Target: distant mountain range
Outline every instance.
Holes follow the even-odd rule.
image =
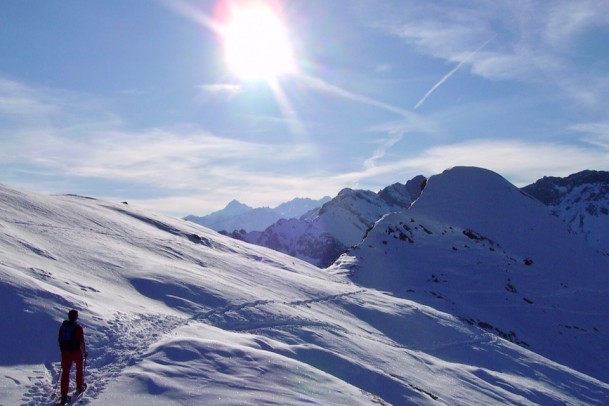
[[[254,231],[261,231],[281,219],[297,218],[310,211],[316,209],[331,199],[330,197],[325,197],[319,200],[315,200],[308,198],[297,198],[273,208],[268,207],[254,208],[239,202],[237,200],[233,200],[223,209],[205,216],[187,215],[185,219],[212,229],[216,231],[231,231],[235,230]]]
[[[328,266],[350,247],[360,242],[367,230],[386,213],[402,210],[410,205],[419,196],[426,180],[423,176],[418,176],[404,184],[397,183],[387,187],[377,193],[364,190],[343,189],[337,196],[315,211],[310,212],[299,219],[280,220],[262,232],[250,232],[236,231],[227,234],[234,238],[270,248],[304,260],[320,267]]]
[[[426,184],[427,179],[420,175],[403,184],[397,183],[387,187],[377,193],[361,190],[344,189],[335,197],[321,207],[297,219],[280,219],[263,231],[249,231],[244,227],[239,226],[237,216],[223,222],[234,226],[222,230],[235,230],[226,234],[237,239],[274,249],[321,267],[328,267],[343,253],[363,239],[367,231],[380,219],[388,213],[404,211],[416,200]],[[609,172],[587,170],[565,178],[547,177],[521,189],[549,207],[550,212],[565,222],[571,232],[580,235],[592,246],[602,253],[609,255]],[[245,214],[250,225],[258,212],[250,209]]]
[[[325,270],[282,253],[233,239],[191,222],[147,212],[130,205],[77,196],[47,196],[0,186],[0,329],[7,333],[0,336],[0,404],[53,404],[61,371],[58,351],[52,339],[68,309],[78,308],[87,333],[87,403],[96,404],[169,404],[224,405],[228,404],[335,405],[607,405],[609,394],[609,258],[589,237],[606,235],[598,224],[606,224],[608,207],[604,180],[581,173],[565,179],[547,178],[530,193],[515,186],[496,173],[482,168],[456,167],[425,179],[421,177],[374,192],[345,189],[322,207],[295,220],[279,221],[292,229],[272,226],[278,232],[285,229],[306,255],[306,235],[316,251],[322,237],[343,245],[344,252]],[[566,223],[553,214],[567,212],[576,220]],[[547,198],[548,206],[531,195],[538,192]]]

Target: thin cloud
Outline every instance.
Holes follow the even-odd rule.
[[[86,95],[75,92],[60,89],[34,86],[4,78],[0,74],[0,118],[5,120],[0,121],[0,126],[14,124],[16,129],[12,129],[10,133],[14,134],[25,129],[45,130],[46,128],[61,127],[67,132],[76,128],[80,131],[91,130],[97,127],[111,128],[122,124],[122,120],[115,114],[105,109],[105,101],[100,99],[92,99]]]
[[[588,123],[579,123],[570,127],[571,130],[585,134],[582,141],[594,146],[599,147],[607,152],[607,158],[605,167],[609,167],[609,122],[590,122]]]
[[[485,79],[496,80],[515,80],[529,84],[533,83],[544,84],[554,87],[575,101],[593,105],[602,101],[607,90],[606,73],[602,64],[589,63],[584,66],[572,57],[581,54],[580,41],[590,35],[599,36],[609,24],[609,3],[595,1],[515,2],[507,0],[491,2],[472,2],[456,7],[446,7],[435,3],[408,1],[399,2],[400,12],[376,7],[376,3],[369,2],[368,18],[377,18],[379,29],[399,38],[422,54],[452,62],[461,62],[463,53],[473,48],[478,41],[495,33],[501,33],[501,41],[497,41],[492,48],[470,61],[472,73]],[[586,70],[585,80],[581,78],[581,68]]]
[[[209,184],[196,188],[186,189],[179,193],[174,191],[171,196],[162,196],[145,199],[130,200],[151,210],[160,211],[180,217],[190,214],[203,215],[220,209],[234,199],[253,207],[274,206],[293,199],[298,196],[318,199],[324,196],[335,196],[345,185],[342,178],[320,174],[305,175],[301,174],[294,175],[267,173],[252,173],[236,169],[232,172],[222,171],[228,177],[221,179],[211,178]],[[247,189],[243,186],[247,184]]]
[[[399,132],[392,135],[379,146],[373,153],[371,157],[364,161],[363,168],[371,168],[377,166],[376,162],[382,159],[390,148],[399,142],[404,137],[404,132]]]
[[[203,92],[211,94],[224,94],[232,96],[242,91],[242,86],[238,84],[228,83],[215,83],[211,84],[200,85],[199,87]]]
[[[308,160],[315,154],[315,150],[307,144],[274,145],[249,142],[220,137],[204,132],[185,133],[168,130],[153,129],[148,131],[133,132],[101,131],[88,137],[69,139],[58,130],[54,133],[45,133],[43,138],[40,133],[23,134],[20,142],[27,152],[21,155],[22,160],[35,167],[43,167],[54,174],[84,179],[91,178],[125,181],[167,189],[194,188],[202,182],[209,182],[210,175],[220,178],[226,178],[228,173],[239,167],[244,172],[256,173],[300,160]]]
[[[44,97],[38,92],[20,83],[4,78],[0,77],[0,115],[19,120],[31,120],[49,116],[61,112],[61,108],[47,100],[49,97]]]
[[[346,186],[364,185],[372,189],[384,187],[393,182],[404,182],[417,175],[422,174],[428,176],[440,173],[446,169],[455,166],[474,166],[490,169],[505,177],[517,186],[524,186],[550,174],[554,176],[565,176],[586,169],[604,167],[609,158],[609,149],[605,149],[556,143],[531,143],[524,141],[479,139],[455,144],[432,147],[415,156],[402,159],[387,160],[370,165],[363,165],[361,169],[336,175],[331,178]],[[544,159],[540,160],[541,155]]]
[[[215,21],[215,20],[199,10],[196,6],[186,1],[178,0],[160,0],[160,3],[172,11],[183,16],[214,32],[221,34],[223,30],[222,26]]]
[[[475,166],[491,169],[507,178],[518,186],[523,186],[549,174],[556,176],[565,176],[585,169],[604,166],[607,161],[607,150],[602,150],[569,144],[551,143],[531,143],[523,141],[501,140],[490,140],[480,139],[457,144],[435,147],[424,152],[418,157],[408,160],[405,164],[413,167],[420,168],[427,173],[438,173],[449,167],[460,165]]]
[[[385,73],[389,72],[393,70],[393,66],[390,64],[384,63],[386,64],[381,64],[377,66],[376,65],[375,71],[379,73]]]
[[[550,143],[530,143],[523,141],[500,141],[481,139],[451,145],[433,147],[414,157],[368,165],[359,170],[336,173],[317,172],[308,175],[260,171],[253,172],[237,166],[218,167],[206,179],[205,184],[196,183],[183,190],[183,194],[175,193],[171,196],[146,199],[130,199],[154,210],[159,210],[179,216],[190,214],[206,214],[224,207],[230,200],[235,199],[255,207],[278,204],[293,199],[295,195],[319,198],[325,195],[335,196],[340,190],[346,187],[377,190],[395,182],[404,183],[415,176],[422,174],[428,176],[438,174],[450,167],[459,165],[483,167],[495,171],[519,187],[527,185],[547,175],[566,176],[586,168],[601,169],[605,167],[607,151],[564,144]]]
[[[396,114],[406,119],[399,124],[393,123],[393,129],[387,132],[392,136],[382,144],[382,145],[374,151],[372,156],[364,161],[364,167],[374,167],[376,162],[385,156],[386,152],[394,145],[399,142],[406,133],[418,131],[424,133],[433,133],[437,131],[436,126],[430,121],[411,111],[379,101],[366,96],[354,93],[342,88],[324,81],[318,78],[301,75],[306,84],[319,91],[321,91],[352,101],[365,104],[374,107]],[[381,131],[386,130],[379,127],[372,127],[372,131]]]
[[[608,21],[607,14],[609,10],[607,3],[594,1],[567,1],[555,7],[550,7],[547,14],[547,19],[542,31],[543,39],[559,49],[572,46],[575,38],[592,27],[600,27],[606,25]]]

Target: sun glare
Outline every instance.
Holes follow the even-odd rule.
[[[293,53],[278,7],[273,7],[273,1],[243,0],[241,1],[231,1],[226,7],[222,32],[226,62],[231,72],[243,80],[272,80],[283,74],[296,73],[296,68]]]

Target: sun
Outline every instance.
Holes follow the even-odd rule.
[[[246,0],[236,1],[225,2],[222,18],[223,22],[221,32],[224,43],[225,60],[231,73],[243,80],[274,80],[280,75],[296,73],[296,65],[292,49],[287,32],[282,20],[279,7],[275,2],[258,0]]]

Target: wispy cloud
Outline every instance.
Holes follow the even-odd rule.
[[[59,113],[61,109],[47,97],[42,97],[40,93],[37,93],[28,87],[18,82],[7,79],[0,76],[0,115],[10,119],[23,121],[28,120],[37,119]]]
[[[211,94],[225,94],[231,96],[241,92],[242,86],[238,84],[230,83],[215,83],[211,84],[207,84],[201,85],[199,87],[203,92]]]
[[[13,176],[22,175],[24,185],[32,175],[43,183],[45,178],[54,182],[62,182],[66,191],[118,199],[172,202],[179,200],[190,200],[189,206],[202,208],[212,203],[215,209],[219,208],[218,200],[224,204],[234,198],[254,204],[266,205],[271,200],[290,196],[304,196],[328,183],[317,179],[320,183],[314,188],[314,182],[307,183],[307,173],[301,170],[309,162],[316,159],[317,152],[314,146],[306,144],[270,144],[242,141],[218,136],[202,131],[185,132],[178,129],[152,129],[135,132],[119,131],[99,131],[87,137],[71,138],[57,129],[53,132],[49,128],[43,133],[24,131],[9,144],[12,155],[0,153],[0,166],[19,170]],[[181,215],[190,214],[180,207],[159,206],[153,209]],[[95,185],[105,185],[102,189]]]
[[[20,128],[9,139],[4,132],[3,147],[0,153],[0,167],[40,176],[44,175],[63,183],[66,191],[140,202],[149,208],[177,215],[203,214],[221,207],[233,198],[255,205],[279,204],[296,196],[318,197],[335,194],[344,187],[376,189],[397,181],[403,182],[418,174],[432,175],[454,165],[469,165],[485,167],[496,171],[518,185],[524,185],[549,174],[562,176],[587,168],[603,168],[608,161],[609,127],[606,123],[583,123],[573,126],[573,130],[584,133],[592,145],[575,146],[556,143],[533,143],[522,141],[493,141],[483,139],[430,148],[410,157],[388,156],[388,152],[407,135],[414,132],[430,134],[439,131],[433,122],[408,111],[393,107],[389,110],[402,113],[400,121],[371,127],[368,131],[383,132],[388,134],[358,168],[331,172],[311,164],[320,158],[317,146],[306,142],[279,144],[268,144],[222,137],[198,128],[155,128],[127,131],[111,119],[104,124],[96,116],[113,117],[103,109],[94,114],[87,107],[87,114],[74,123],[75,112],[63,116],[69,120],[61,125],[44,117],[56,115],[67,103],[49,104],[49,108],[37,109],[40,125]],[[337,96],[383,108],[386,104],[318,81],[318,87]],[[39,102],[36,89],[23,88],[11,94],[28,94],[34,105]],[[89,187],[97,182],[112,183],[112,187],[98,190]],[[89,129],[83,132],[75,130],[74,126]],[[132,192],[146,190],[143,196]]]
[[[257,173],[239,171],[237,169],[231,173],[231,177],[241,177],[242,183],[218,182],[217,178],[212,178],[208,190],[187,190],[180,192],[175,192],[170,195],[159,195],[149,198],[138,198],[136,202],[151,210],[160,211],[178,216],[184,216],[188,214],[203,215],[220,209],[232,200],[236,199],[253,207],[275,206],[298,197],[320,198],[327,195],[334,196],[346,186],[342,177],[329,174],[280,174],[267,172]]]
[[[410,110],[374,99],[367,96],[356,93],[314,77],[302,75],[301,78],[307,85],[316,90],[357,103],[360,103],[386,111],[397,115],[402,118],[400,121],[372,126],[369,130],[374,133],[380,131],[390,134],[390,140],[383,142],[383,145],[375,150],[372,157],[365,161],[365,165],[373,165],[375,161],[381,158],[389,148],[399,142],[405,134],[417,132],[420,134],[433,134],[440,131],[433,121]]]
[[[556,143],[539,143],[514,140],[500,140],[478,139],[460,143],[432,147],[413,157],[379,161],[372,165],[364,165],[361,169],[336,175],[335,179],[350,187],[359,185],[364,188],[379,188],[394,182],[404,182],[413,177],[420,174],[428,176],[440,173],[446,169],[455,166],[474,166],[490,169],[502,175],[517,186],[522,186],[532,183],[544,176],[564,176],[591,168],[603,168],[609,160],[609,148],[600,149],[598,148]]]
[[[142,191],[148,196],[166,196],[170,193],[178,198],[185,195],[198,196],[208,195],[209,201],[229,196],[244,198],[256,188],[255,194],[280,196],[296,192],[299,178],[303,176],[301,163],[315,161],[318,153],[316,147],[305,140],[301,142],[270,143],[219,136],[193,125],[128,130],[114,114],[104,108],[103,103],[98,103],[80,95],[33,87],[4,79],[0,84],[1,124],[7,126],[7,117],[14,121],[14,126],[9,129],[0,127],[0,169],[2,181],[25,186],[37,185],[37,189],[51,182],[59,189],[72,193],[92,194],[101,197],[119,196],[130,199]],[[282,176],[277,176],[277,168],[281,168]],[[270,185],[274,185],[278,188],[269,192]]]
[[[609,120],[603,122],[597,122],[579,123],[571,126],[571,130],[584,134],[582,141],[594,146],[601,148],[602,150],[609,151]],[[609,152],[607,154],[607,160],[604,167],[609,169]]]
[[[574,46],[578,36],[592,28],[606,26],[609,20],[607,13],[609,10],[609,5],[603,2],[585,0],[576,2],[570,1],[563,1],[553,5],[547,5],[546,12],[546,16],[542,20],[541,30],[543,40],[548,43],[559,49],[565,49]]]
[[[375,67],[375,71],[380,73],[384,73],[389,72],[393,69],[393,66],[391,64],[385,63],[384,64],[380,64]]]
[[[313,152],[305,145],[273,145],[242,141],[218,136],[204,132],[190,132],[186,133],[174,130],[151,129],[137,132],[113,131],[99,132],[90,136],[77,139],[68,139],[59,133],[48,134],[41,143],[39,134],[32,134],[27,155],[30,162],[44,165],[50,170],[60,171],[66,174],[77,177],[103,178],[133,182],[168,189],[193,188],[206,181],[205,176],[210,174],[227,179],[231,168],[242,168],[243,172],[260,170],[259,157],[264,157],[265,165],[271,167],[307,158]],[[39,141],[38,145],[34,145],[35,140]]]
[[[162,4],[170,10],[185,17],[214,32],[221,33],[223,29],[218,22],[200,10],[200,6],[195,3],[184,0],[160,0],[161,5]]]
[[[170,196],[138,200],[149,208],[179,215],[192,214],[204,214],[218,209],[234,198],[253,206],[273,205],[301,196],[319,198],[325,195],[335,196],[343,187],[360,188],[377,190],[394,182],[404,182],[419,174],[429,176],[437,174],[452,166],[477,166],[492,170],[507,178],[511,182],[520,187],[532,183],[544,176],[565,176],[589,168],[602,168],[608,160],[609,149],[588,148],[556,143],[531,143],[524,141],[497,141],[481,139],[430,148],[415,157],[393,160],[383,160],[371,165],[365,165],[359,170],[336,173],[285,173],[251,172],[239,167],[217,169],[222,173],[212,172],[206,181],[210,183],[206,188],[174,193]],[[248,184],[247,191],[242,188],[242,184]]]
[[[79,126],[79,130],[90,129],[102,124],[106,128],[122,124],[122,120],[114,113],[104,108],[106,102],[102,99],[94,99],[84,94],[55,88],[30,86],[25,83],[6,78],[0,74],[0,125],[12,124],[19,129],[43,129],[48,126],[61,127],[66,131]]]
[[[141,201],[156,210],[200,214],[217,209],[235,197],[251,205],[266,205],[283,202],[297,196],[334,195],[343,187],[379,188],[397,181],[403,182],[417,174],[433,175],[453,165],[472,165],[493,169],[517,184],[525,184],[547,175],[565,175],[587,168],[604,168],[609,160],[609,126],[603,120],[607,113],[579,115],[588,122],[570,126],[565,116],[557,124],[541,128],[545,135],[557,128],[561,136],[577,134],[572,144],[522,141],[540,126],[537,120],[518,141],[480,139],[454,143],[457,137],[471,130],[478,137],[492,136],[493,118],[475,121],[488,112],[509,115],[517,110],[497,108],[496,100],[510,106],[514,99],[531,95],[530,106],[541,105],[533,92],[543,87],[545,100],[576,100],[601,111],[609,88],[605,59],[600,63],[586,63],[581,72],[573,66],[596,56],[578,48],[580,37],[590,37],[594,29],[609,27],[609,3],[593,1],[515,2],[507,0],[464,2],[447,6],[442,2],[401,1],[385,2],[370,0],[365,19],[376,19],[376,11],[391,7],[378,26],[417,52],[453,67],[411,108],[425,89],[408,100],[411,83],[420,77],[403,78],[404,72],[416,74],[417,69],[404,69],[405,61],[374,53],[370,55],[393,65],[379,65],[385,83],[404,85],[378,97],[375,89],[366,95],[312,76],[295,77],[296,86],[278,91],[279,109],[260,108],[247,93],[247,109],[238,110],[240,103],[221,104],[229,97],[244,97],[250,88],[203,75],[194,100],[218,102],[198,117],[197,112],[170,116],[177,121],[196,121],[188,124],[154,121],[159,127],[137,128],[135,123],[123,123],[120,115],[98,98],[54,89],[38,88],[0,76],[0,172],[5,179],[48,179],[66,183],[65,191]],[[417,110],[458,72],[466,72],[484,79],[527,85],[510,94],[510,101],[493,94],[493,106],[481,108],[471,103],[424,115]],[[328,98],[343,102],[346,117],[350,107],[368,107],[367,115],[356,120],[360,128],[311,114],[304,106],[303,86],[323,105]],[[218,34],[222,28],[201,10],[211,8],[190,0],[163,1],[166,6]],[[478,125],[450,127],[467,109],[471,110],[463,121],[474,121]],[[220,131],[207,131],[206,125],[226,132],[235,130],[234,137],[220,137]],[[328,143],[328,127],[339,128]],[[516,117],[523,123],[535,114]],[[361,88],[371,88],[371,82],[363,82]],[[375,62],[366,59],[368,70]],[[436,145],[450,139],[451,145]],[[345,127],[348,138],[339,134]],[[216,120],[216,111],[221,118],[230,122]],[[500,134],[507,137],[511,127]],[[422,57],[421,66],[430,60]]]
[[[523,186],[549,174],[553,176],[565,176],[585,169],[603,167],[608,157],[608,150],[602,150],[567,144],[530,142],[514,140],[493,140],[481,139],[455,144],[435,147],[428,150],[416,157],[396,164],[408,168],[419,168],[422,172],[430,174],[438,173],[449,167],[462,165],[483,167],[496,171],[514,183],[518,186]]]
[[[581,51],[579,41],[589,35],[602,35],[609,23],[609,3],[594,1],[515,2],[507,0],[499,0],[492,2],[471,2],[447,6],[439,2],[428,2],[406,1],[398,2],[389,10],[376,6],[376,2],[370,2],[369,17],[377,16],[379,28],[403,40],[420,53],[458,64],[447,76],[449,77],[465,64],[469,51],[486,38],[498,34],[497,39],[490,48],[466,62],[473,74],[491,80],[514,80],[529,83],[541,83],[554,87],[576,101],[592,105],[602,100],[607,89],[605,69],[593,63],[582,64],[572,58]],[[586,79],[581,78],[580,69],[586,69]],[[594,58],[593,51],[589,56]]]
[[[404,133],[402,131],[397,133],[393,133],[388,139],[384,140],[381,144],[373,153],[371,157],[365,160],[363,164],[364,168],[372,168],[376,166],[377,161],[383,158],[389,149],[400,141],[403,137]]]

